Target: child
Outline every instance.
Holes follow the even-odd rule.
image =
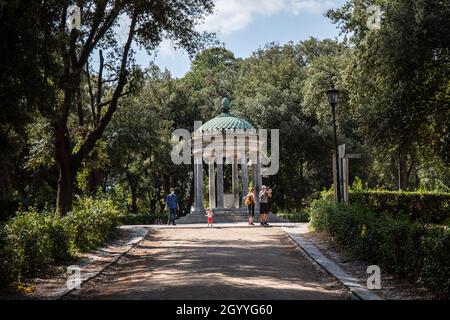
[[[208,224],[208,227],[213,227],[213,212],[209,207],[206,211],[207,220]]]

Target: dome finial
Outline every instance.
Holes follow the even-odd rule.
[[[229,99],[226,97],[225,96],[222,100],[221,105],[221,111],[224,113],[229,113],[230,109],[230,104],[231,104]]]

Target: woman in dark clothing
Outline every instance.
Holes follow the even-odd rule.
[[[248,224],[250,225],[254,225],[253,221],[255,208],[255,188],[252,187],[249,192],[245,199],[245,205],[247,206],[248,210]]]

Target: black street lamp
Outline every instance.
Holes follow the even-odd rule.
[[[338,100],[339,90],[335,89],[333,84],[330,89],[326,91],[326,94],[329,102],[332,108],[333,122],[334,133],[335,145],[335,151],[336,171],[336,175],[337,181],[336,185],[337,201],[341,202],[342,198],[341,193],[340,176],[339,167],[339,160],[338,145],[337,136],[336,123],[335,110]]]

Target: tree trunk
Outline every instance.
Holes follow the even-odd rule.
[[[59,168],[59,174],[56,207],[56,215],[62,217],[69,211],[72,209],[72,202],[74,179],[74,172],[71,159],[71,153],[70,142],[67,128],[62,125],[57,125],[55,128],[55,143],[56,161]]]
[[[132,199],[131,206],[131,212],[133,213],[137,213],[138,211],[137,202],[137,198],[136,191],[133,189],[131,189],[131,195]]]
[[[80,58],[77,62],[76,45],[76,40],[78,36],[74,31],[71,35],[70,49],[68,54],[64,53],[64,68],[65,74],[68,78],[70,83],[65,85],[64,100],[58,115],[58,120],[54,123],[55,145],[55,154],[56,162],[59,168],[59,177],[56,210],[56,214],[63,217],[72,207],[73,184],[77,171],[81,166],[83,161],[89,154],[93,150],[96,143],[102,136],[106,127],[110,121],[117,108],[118,100],[123,95],[122,91],[127,83],[127,67],[128,57],[134,35],[137,18],[137,13],[134,12],[131,22],[128,36],[122,56],[118,80],[116,88],[113,93],[108,109],[98,122],[96,128],[88,134],[84,142],[80,147],[76,154],[72,154],[70,136],[67,125],[69,115],[77,90],[80,86],[80,82],[82,67],[86,62],[92,50],[87,43],[82,49]],[[80,123],[84,122],[81,110],[79,110]],[[65,26],[65,14],[64,13],[61,26]],[[64,46],[63,52],[67,51]],[[92,46],[92,38],[90,42]]]
[[[400,152],[399,155],[398,172],[399,190],[406,190],[408,187],[408,178],[409,176],[408,171],[407,160],[407,156],[406,152]]]
[[[137,196],[138,182],[138,178],[134,175],[128,173],[127,175],[129,187],[130,187],[131,196],[132,198],[131,209],[130,209],[132,213],[136,213],[138,212],[137,203]]]

